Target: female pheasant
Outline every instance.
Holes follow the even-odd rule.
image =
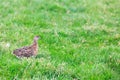
[[[30,57],[36,55],[38,51],[38,42],[39,36],[35,36],[34,39],[33,44],[31,46],[27,46],[14,50],[13,53],[14,54],[18,57]]]

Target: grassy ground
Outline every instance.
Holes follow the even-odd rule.
[[[0,0],[0,80],[28,80],[120,80],[120,4],[120,0],[86,0],[88,1],[82,0]],[[36,58],[32,57],[28,59],[25,58],[21,59],[16,58],[12,53],[13,50],[20,47],[31,44],[33,39],[36,34],[42,37],[39,41],[39,50],[38,54]]]

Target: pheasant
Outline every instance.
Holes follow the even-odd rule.
[[[13,53],[15,55],[18,57],[28,57],[35,56],[37,54],[38,50],[38,42],[39,36],[35,36],[34,39],[33,44],[29,46],[27,46],[14,50]]]

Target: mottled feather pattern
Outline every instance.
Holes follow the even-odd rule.
[[[38,51],[38,42],[37,44],[38,37],[35,37],[34,40],[33,44],[30,46],[23,47],[15,50],[14,49],[13,54],[14,54],[19,57],[28,57],[36,55]]]

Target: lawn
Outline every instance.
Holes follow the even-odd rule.
[[[0,0],[0,80],[120,80],[120,0],[63,0]],[[12,54],[13,50],[21,47],[30,45],[33,41],[33,37],[38,35],[42,38],[38,41],[39,45],[39,49],[37,57],[24,58],[20,59]]]

